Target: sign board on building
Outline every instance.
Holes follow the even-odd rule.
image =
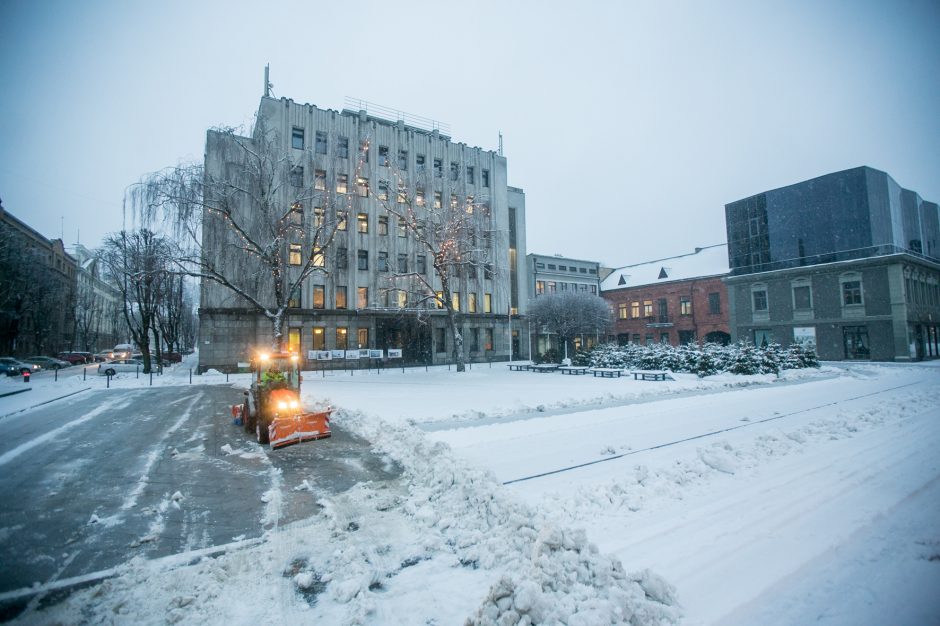
[[[816,338],[815,327],[794,327],[793,332],[794,342],[803,344],[807,348],[816,349]]]
[[[388,349],[388,358],[392,359],[397,358],[402,358],[402,349]]]

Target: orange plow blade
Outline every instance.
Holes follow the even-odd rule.
[[[301,442],[330,437],[331,433],[329,421],[333,409],[327,409],[323,411],[299,414],[291,416],[278,416],[269,424],[269,440],[271,448],[274,449]]]

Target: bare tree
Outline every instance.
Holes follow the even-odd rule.
[[[259,116],[251,137],[240,136],[230,129],[208,131],[206,164],[183,165],[148,175],[130,190],[129,198],[134,214],[147,224],[163,221],[169,224],[178,244],[176,256],[179,271],[220,286],[243,306],[262,313],[270,320],[273,350],[283,349],[285,316],[306,280],[316,272],[325,272],[325,258],[339,228],[344,228],[348,213],[346,189],[328,189],[324,178],[315,177],[312,156],[295,161],[284,139]]]
[[[152,371],[151,338],[155,336],[159,353],[159,329],[157,325],[157,311],[161,305],[174,247],[168,240],[146,229],[141,229],[132,233],[123,232],[107,237],[104,243],[102,259],[122,296],[124,318],[134,341],[141,351],[144,363],[144,374]]]
[[[533,326],[557,335],[565,347],[566,353],[569,341],[576,336],[582,334],[604,334],[610,326],[612,315],[609,303],[601,297],[586,292],[566,291],[540,295],[529,303],[528,314]]]
[[[478,201],[458,185],[448,188],[449,197],[445,199],[443,191],[435,191],[431,172],[417,172],[411,177],[399,170],[394,170],[392,178],[395,188],[372,192],[385,212],[396,221],[395,227],[404,230],[414,241],[418,261],[424,259],[427,266],[410,268],[399,264],[397,259],[392,260],[392,270],[389,274],[389,289],[404,295],[398,298],[399,307],[406,303],[412,307],[432,306],[446,310],[447,327],[453,343],[453,356],[458,372],[465,371],[465,356],[459,293],[470,293],[461,287],[481,277],[494,278],[493,245],[494,235],[489,206],[486,201]]]

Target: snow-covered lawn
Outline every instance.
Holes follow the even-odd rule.
[[[76,592],[62,604],[21,617],[24,623],[213,623],[444,624],[477,623],[638,624],[940,624],[940,369],[933,364],[895,365],[859,364],[753,377],[678,375],[666,383],[518,372],[493,364],[460,375],[442,368],[306,375],[305,399],[338,407],[335,422],[367,438],[406,470],[399,481],[362,485],[325,502],[321,516],[270,531],[260,545],[235,545],[218,557],[190,555],[156,561],[134,560],[104,583]],[[28,394],[34,401],[60,393],[37,380],[33,392],[0,399],[0,415],[10,414]],[[189,384],[185,365],[158,384]],[[224,383],[224,376],[194,377],[194,384]],[[123,379],[111,384],[132,385],[148,381]],[[247,375],[231,379],[247,385]]]

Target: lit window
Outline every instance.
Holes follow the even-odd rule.
[[[473,313],[477,313],[477,294],[471,291],[468,295],[468,312]]]
[[[321,207],[314,207],[314,228],[322,228],[324,224],[325,210]]]
[[[687,297],[680,297],[680,315],[686,316],[691,315],[692,311],[692,304],[691,300]]]
[[[493,350],[494,342],[494,330],[491,328],[484,328],[484,350],[491,351]]]
[[[434,197],[433,208],[438,209],[442,208],[442,192],[434,192]]]
[[[492,313],[492,293],[484,293],[484,306],[483,313]]]
[[[398,308],[407,308],[407,292],[404,290],[398,290],[396,296],[397,294],[397,304]]]
[[[862,303],[862,298],[861,281],[856,280],[842,282],[843,302],[844,306],[861,305]]]
[[[369,328],[359,328],[357,331],[357,339],[359,347],[368,347],[369,343]]]
[[[342,194],[346,194],[348,190],[348,174],[337,174],[336,179],[336,193]]]
[[[421,207],[425,206],[425,190],[419,186],[416,190],[415,201],[416,205]]]
[[[388,195],[389,185],[388,181],[380,180],[378,187],[378,199],[387,201],[389,196]]]
[[[356,186],[357,184],[357,193],[359,197],[369,197],[369,182],[367,178],[361,177],[357,177]]]
[[[368,215],[365,213],[358,213],[357,218],[357,231],[364,234],[368,232]]]
[[[348,329],[345,327],[337,327],[335,332],[336,338],[336,349],[340,349],[344,350],[347,349],[347,341]]]
[[[436,308],[440,309],[444,307],[444,297],[442,291],[435,291],[435,298]]]
[[[407,237],[407,223],[405,219],[399,218],[397,225],[397,233],[399,237]]]
[[[304,129],[295,127],[292,130],[292,148],[297,149],[304,150]]]
[[[470,195],[466,197],[466,214],[472,214],[474,210],[474,196]]]
[[[627,303],[620,303],[618,306],[618,315],[619,319],[627,319]]]
[[[315,172],[315,182],[314,186],[316,190],[326,190],[326,174],[325,170],[316,169]]]
[[[364,309],[368,307],[368,287],[357,287],[357,308]]]
[[[301,289],[299,285],[291,292],[288,302],[288,308],[301,308]]]
[[[541,295],[545,293],[545,285],[544,281],[536,281],[536,293],[537,295]]]
[[[451,298],[451,306],[454,311],[460,311],[460,296],[459,292],[453,292]]]
[[[291,243],[289,249],[289,265],[300,265],[302,262],[302,245]]]
[[[643,317],[649,318],[653,316],[653,305],[651,300],[643,300]]]
[[[325,254],[322,248],[317,246],[313,246],[311,254],[312,266],[317,267],[325,267]]]
[[[322,327],[314,327],[312,330],[312,349],[315,350],[321,351],[325,350],[325,329]]]
[[[325,309],[325,287],[322,285],[315,285],[313,288],[313,309]]]

